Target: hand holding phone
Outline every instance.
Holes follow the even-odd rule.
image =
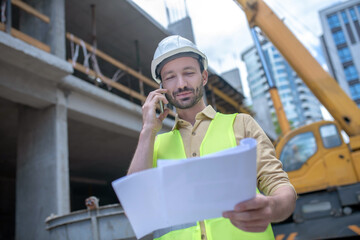
[[[160,109],[161,113],[164,113],[164,105],[162,101],[160,99],[159,103],[160,105]],[[161,82],[160,85],[160,89],[163,89],[162,84]]]
[[[164,111],[159,114],[157,114],[157,110],[159,105],[163,106],[168,103],[168,101],[163,94],[167,92],[167,90],[165,89],[161,89],[159,88],[149,93],[142,107],[143,127],[146,127],[146,129],[151,131],[154,133],[156,133],[161,129],[163,120],[166,118],[169,112],[169,109],[164,109],[166,108],[160,109]]]

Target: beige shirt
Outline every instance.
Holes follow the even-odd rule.
[[[294,188],[289,181],[287,173],[283,171],[281,162],[275,157],[275,150],[271,142],[262,129],[250,115],[244,114],[238,114],[235,119],[234,125],[234,131],[237,144],[239,144],[239,141],[244,138],[253,138],[257,140],[258,147],[257,148],[257,183],[258,189],[266,195],[271,195],[279,186],[288,185]],[[189,122],[176,117],[173,129],[178,129],[182,137],[184,145],[185,151],[187,157],[195,157],[200,155],[200,146],[209,126],[211,120],[215,117],[216,111],[209,105],[201,112],[196,115],[196,121],[193,127]]]

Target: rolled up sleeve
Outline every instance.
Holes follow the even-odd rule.
[[[258,189],[266,195],[272,195],[273,192],[280,187],[285,185],[289,186],[293,188],[296,195],[295,190],[289,180],[287,173],[283,170],[281,161],[276,158],[275,150],[273,144],[262,129],[254,119],[250,115],[244,114],[238,114],[235,120],[234,125],[234,131],[237,143],[239,144],[239,141],[244,138],[252,138],[256,139],[257,143],[257,183]]]

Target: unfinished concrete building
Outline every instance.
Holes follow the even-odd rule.
[[[153,54],[158,42],[171,33],[156,22],[130,0],[26,0],[2,0],[1,5],[0,44],[0,167],[0,239],[133,239],[133,233],[111,187],[111,181],[125,175],[135,149],[142,124],[141,105],[148,93],[159,86],[151,80],[150,65]],[[210,69],[209,83],[206,87],[206,100],[219,111],[227,113],[245,111],[242,105],[243,96]],[[91,195],[100,199],[100,209],[87,211],[84,202]],[[164,121],[163,131],[171,129],[175,113]],[[100,215],[114,218],[105,224]],[[68,216],[67,220],[62,220],[62,216]]]

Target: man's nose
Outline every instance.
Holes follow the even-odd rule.
[[[187,86],[187,82],[182,75],[179,75],[177,81],[177,87],[178,89],[182,89]]]

